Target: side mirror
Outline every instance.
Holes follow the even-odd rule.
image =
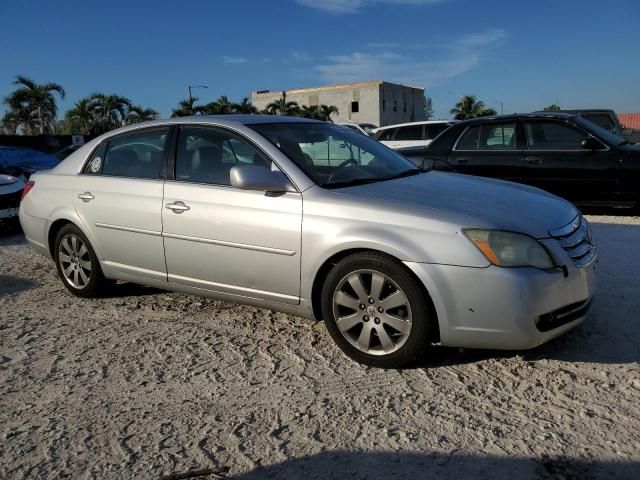
[[[604,148],[604,146],[600,141],[593,137],[588,137],[584,140],[583,140],[581,144],[582,148],[592,150],[599,150]]]
[[[239,189],[261,191],[278,193],[291,192],[296,192],[295,188],[281,172],[272,171],[263,166],[253,165],[239,165],[231,168],[230,173],[230,180],[232,186]]]

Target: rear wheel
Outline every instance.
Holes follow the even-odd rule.
[[[56,237],[55,246],[55,261],[58,273],[66,288],[75,295],[81,297],[93,297],[98,295],[104,285],[105,281],[96,255],[88,240],[81,230],[74,225],[70,224],[61,228]]]
[[[322,296],[323,315],[329,333],[341,349],[351,358],[366,365],[387,368],[396,368],[406,365],[422,355],[428,346],[429,311],[426,297],[415,280],[401,263],[386,255],[374,252],[363,252],[344,258],[330,272],[323,287]]]

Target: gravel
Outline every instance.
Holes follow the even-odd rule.
[[[640,478],[640,247],[639,217],[590,216],[600,251],[600,291],[588,322],[557,340],[525,353],[434,348],[419,365],[398,371],[367,368],[349,361],[333,344],[323,324],[270,311],[119,283],[101,299],[85,300],[72,297],[57,278],[53,264],[30,250],[20,234],[0,235],[0,478],[8,478],[371,478],[542,478],[549,479]]]

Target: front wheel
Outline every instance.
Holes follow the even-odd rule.
[[[364,252],[348,256],[336,264],[327,277],[322,292],[322,311],[328,331],[336,343],[350,358],[367,365],[385,368],[397,368],[408,364],[423,355],[429,343],[428,333],[429,319],[428,301],[416,281],[401,263],[386,255],[374,252]]]
[[[75,295],[81,297],[96,297],[104,286],[105,280],[97,257],[87,238],[79,228],[72,224],[68,224],[61,228],[56,237],[54,253],[54,258],[59,276],[68,290]]]

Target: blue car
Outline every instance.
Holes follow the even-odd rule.
[[[0,147],[0,174],[11,175],[15,177],[23,176],[26,180],[34,173],[38,171],[50,169],[56,166],[59,162],[56,157],[39,151],[27,148],[11,147]]]

